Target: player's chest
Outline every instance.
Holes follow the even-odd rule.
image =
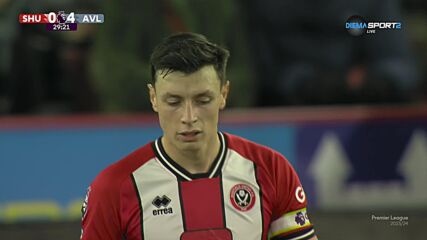
[[[270,218],[263,210],[266,206],[262,198],[262,188],[259,184],[253,165],[245,166],[245,172],[237,171],[230,171],[233,169],[224,169],[219,176],[211,178],[205,178],[188,181],[183,181],[170,174],[165,174],[164,170],[154,165],[152,169],[134,173],[135,184],[138,190],[138,195],[140,203],[139,207],[142,212],[142,221],[141,226],[144,239],[181,239],[185,240],[200,239],[220,239],[224,240],[231,239],[237,240],[242,239],[262,239]]]

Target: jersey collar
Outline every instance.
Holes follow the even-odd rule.
[[[227,149],[227,145],[226,138],[222,132],[218,132],[220,143],[220,147],[219,151],[208,172],[204,173],[196,174],[192,174],[175,162],[166,152],[163,146],[161,141],[161,137],[157,139],[153,142],[152,147],[158,160],[159,160],[161,164],[177,177],[179,179],[185,181],[190,181],[194,179],[203,178],[212,178],[217,177],[220,173],[225,160]]]

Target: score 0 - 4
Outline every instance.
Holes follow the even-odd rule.
[[[51,23],[99,23],[103,23],[104,21],[104,15],[102,14],[76,14],[73,12],[68,13],[68,14],[64,13],[60,13],[50,12],[47,16],[48,22]]]
[[[50,12],[46,14],[19,14],[19,22],[22,24],[46,24],[47,30],[52,31],[77,31],[77,24],[85,23],[92,24],[98,24],[104,22],[104,14],[76,14],[73,12],[68,13],[68,14],[63,11],[58,11],[57,13],[53,12]]]
[[[76,31],[77,29],[77,23],[103,23],[104,21],[104,15],[102,14],[76,14],[73,12],[69,12],[71,13],[67,14],[62,11],[60,11],[57,15],[53,12],[49,13],[47,17],[50,24],[47,24],[47,29],[50,31]]]
[[[48,31],[76,31],[77,29],[77,25],[74,12],[68,13],[70,14],[65,14],[64,11],[59,11],[58,13],[52,12],[48,13],[47,16],[48,24],[46,24],[46,27]]]

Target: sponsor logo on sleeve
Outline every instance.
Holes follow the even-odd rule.
[[[300,186],[299,185],[296,189],[295,194],[295,196],[298,202],[300,203],[304,203],[305,199],[305,194],[303,188]]]
[[[298,225],[302,226],[304,225],[306,221],[305,216],[302,212],[298,212],[295,217],[295,221]]]

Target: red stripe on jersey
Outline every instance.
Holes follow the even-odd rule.
[[[151,159],[155,157],[151,144],[149,143],[135,151],[123,159],[111,165],[100,173],[91,185],[91,190],[87,205],[87,213],[82,222],[82,228],[83,234],[81,240],[113,240],[120,239],[125,236],[129,239],[142,239],[142,234],[140,217],[133,217],[141,213],[141,208],[138,199],[137,192],[133,184],[130,174]],[[130,236],[135,236],[135,238],[130,238]]]
[[[231,231],[227,229],[208,229],[210,230],[200,231],[188,231],[183,233],[181,237],[181,240],[202,240],[200,239],[207,240],[231,240],[233,239]]]
[[[217,228],[224,228],[224,220],[223,211],[217,211],[223,208],[220,179],[220,178],[205,179],[198,179],[186,182],[180,182],[181,197],[183,206],[186,231]]]

